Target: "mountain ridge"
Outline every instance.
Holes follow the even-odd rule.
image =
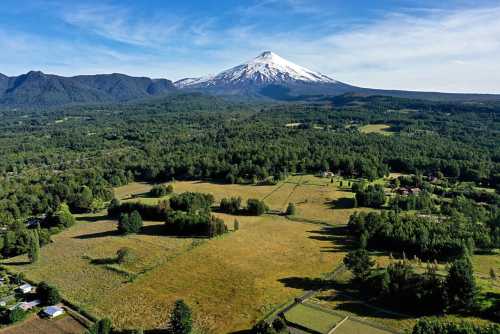
[[[133,77],[118,73],[90,75],[83,75],[67,77],[44,73],[40,71],[32,71],[18,76],[10,77],[0,74],[0,105],[10,107],[46,107],[80,103],[84,104],[124,102],[136,99],[158,96],[178,91],[172,82],[166,79],[152,79],[145,77]]]

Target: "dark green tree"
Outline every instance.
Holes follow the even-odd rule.
[[[38,261],[40,254],[40,244],[38,232],[37,230],[33,230],[30,234],[30,246],[28,252],[28,257],[31,263],[35,263]]]
[[[257,199],[248,199],[247,201],[247,205],[246,210],[247,214],[255,216],[259,216],[262,215],[267,212],[268,208],[264,202]]]
[[[475,303],[477,293],[477,289],[473,272],[472,263],[468,257],[464,257],[454,261],[451,266],[448,272],[445,283],[446,300],[448,309],[454,311],[465,311],[470,310]]]
[[[187,334],[191,333],[192,329],[192,316],[191,311],[188,305],[182,300],[177,300],[174,305],[174,307],[171,313],[170,320],[170,326],[173,334]]]
[[[286,210],[286,214],[287,216],[291,216],[295,215],[297,210],[296,211],[296,207],[294,203],[289,203],[287,208]]]
[[[37,295],[43,305],[53,305],[58,304],[61,300],[62,299],[56,287],[50,285],[45,282],[42,282],[38,285],[37,290]]]
[[[370,273],[371,269],[376,262],[372,261],[368,253],[365,249],[358,249],[348,253],[344,258],[343,262],[349,270],[351,270],[354,276],[355,280],[360,282],[364,282],[368,277]]]

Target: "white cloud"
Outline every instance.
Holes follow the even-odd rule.
[[[390,13],[364,24],[345,24],[339,30],[337,19],[319,20],[313,24],[297,26],[286,31],[271,32],[265,27],[247,20],[221,28],[220,17],[194,18],[188,23],[185,19],[158,17],[146,20],[124,8],[105,6],[92,8],[81,7],[71,10],[65,8],[63,16],[65,21],[87,32],[130,45],[130,48],[118,48],[108,43],[84,42],[80,39],[71,40],[45,37],[0,30],[0,63],[12,76],[34,68],[64,75],[119,72],[130,74],[177,79],[214,73],[247,60],[264,50],[272,50],[290,60],[348,83],[364,87],[461,92],[479,92],[500,93],[500,7],[458,9],[454,10],[408,10],[403,13]],[[271,0],[282,4],[301,6],[305,1]]]
[[[124,43],[141,46],[156,47],[164,45],[168,42],[170,37],[177,32],[181,24],[180,18],[171,16],[148,17],[144,19],[138,18],[127,8],[108,5],[81,6],[75,8],[67,7],[63,8],[63,18],[66,22],[79,28],[85,31],[91,32],[108,39]]]
[[[426,17],[397,13],[388,14],[376,21],[369,24],[355,26],[314,38],[302,31],[270,34],[261,32],[256,29],[252,31],[244,30],[245,44],[238,48],[234,48],[235,43],[231,43],[231,34],[227,35],[228,40],[226,44],[233,45],[231,54],[250,56],[250,52],[256,53],[261,50],[270,49],[302,65],[322,72],[339,80],[361,86],[381,88],[465,92],[485,92],[500,93],[500,12],[500,7],[477,9],[428,11]]]

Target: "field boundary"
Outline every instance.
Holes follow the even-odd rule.
[[[346,317],[334,326],[327,334],[331,334],[339,328],[343,323],[349,319],[349,316],[346,316]]]

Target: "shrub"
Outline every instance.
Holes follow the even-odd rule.
[[[277,317],[273,322],[272,325],[273,329],[278,333],[289,333],[287,324],[285,322],[281,317]]]
[[[128,263],[132,262],[135,258],[135,257],[131,249],[127,247],[123,247],[118,250],[116,254],[116,259],[117,263],[122,264]]]
[[[296,214],[296,208],[295,204],[291,203],[289,203],[287,208],[286,211],[286,215],[288,216],[292,216]]]
[[[258,216],[262,215],[267,212],[268,208],[264,202],[257,199],[248,199],[247,203],[246,212],[249,215]]]
[[[88,334],[111,334],[112,332],[112,324],[111,320],[107,318],[104,318],[99,320],[94,324],[90,327],[90,329],[85,333]]]
[[[140,232],[141,229],[143,225],[143,222],[141,216],[138,211],[133,211],[130,215],[125,213],[122,214],[119,221],[118,226],[118,231],[122,234],[126,235],[127,234],[136,233]]]
[[[239,212],[241,208],[241,205],[242,201],[241,197],[232,197],[230,198],[223,198],[220,203],[220,211],[230,214],[235,214]]]
[[[7,319],[8,323],[12,324],[23,320],[26,318],[27,314],[27,312],[18,307],[17,307],[13,309],[9,311],[8,310],[8,315]]]
[[[163,197],[173,192],[173,186],[170,184],[167,186],[163,184],[159,184],[161,185],[154,185],[150,191],[150,195],[153,197]]]

